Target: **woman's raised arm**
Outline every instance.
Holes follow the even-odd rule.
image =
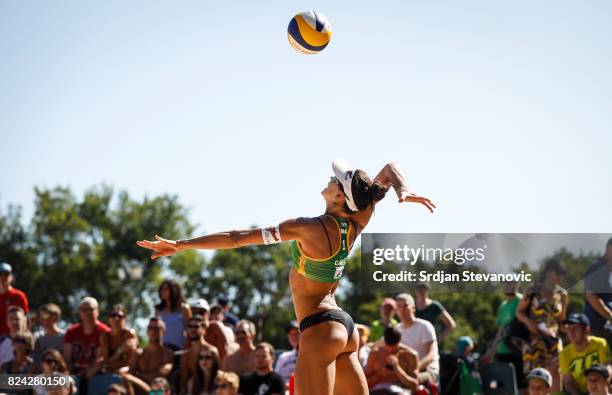
[[[429,211],[433,213],[433,209],[436,208],[435,204],[425,197],[419,196],[411,192],[403,172],[396,162],[391,162],[386,165],[383,168],[374,179],[373,182],[379,182],[388,188],[393,187],[398,197],[398,202],[408,202],[423,204]]]

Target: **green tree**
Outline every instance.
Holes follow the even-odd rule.
[[[150,261],[148,252],[136,246],[135,240],[149,238],[156,233],[174,237],[184,237],[192,233],[194,228],[187,219],[188,212],[178,201],[176,196],[164,195],[152,199],[146,198],[139,202],[131,199],[127,192],[114,193],[113,189],[106,185],[86,191],[82,199],[77,199],[69,188],[35,189],[35,211],[28,229],[21,227],[19,211],[12,208],[0,218],[0,233],[2,241],[0,245],[0,259],[10,261],[16,269],[19,287],[27,290],[30,303],[34,308],[51,301],[60,305],[68,322],[77,318],[73,313],[80,298],[86,295],[94,296],[100,301],[102,313],[115,303],[125,304],[132,317],[146,317],[150,315],[153,296],[161,279],[162,269],[166,269],[167,261]],[[187,254],[177,259],[183,267],[195,271],[200,271],[205,261],[199,254]]]

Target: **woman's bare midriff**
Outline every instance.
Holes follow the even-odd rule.
[[[332,283],[324,283],[311,280],[300,274],[293,268],[290,271],[289,279],[296,316],[299,323],[307,316],[319,312],[339,308],[335,301],[334,293],[338,285],[338,282]]]

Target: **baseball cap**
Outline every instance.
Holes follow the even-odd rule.
[[[588,327],[590,326],[590,322],[588,318],[585,314],[581,313],[571,313],[564,322],[564,324],[579,324]]]
[[[599,364],[595,364],[590,367],[590,368],[585,370],[584,373],[585,376],[591,373],[596,373],[600,374],[603,378],[607,380],[609,377],[609,372],[606,366]]]
[[[336,177],[341,184],[346,198],[346,202],[348,206],[351,211],[359,211],[354,201],[352,194],[352,182],[355,170],[349,166],[343,159],[337,158],[332,163],[332,168]]]
[[[0,272],[7,273],[12,273],[12,269],[11,265],[5,262],[1,262],[3,263],[0,263]]]
[[[395,309],[396,307],[396,303],[394,299],[392,298],[384,298],[381,304],[382,306],[389,305],[393,307]]]
[[[457,341],[457,352],[461,355],[465,352],[466,348],[474,346],[474,342],[472,338],[469,336],[461,336]]]
[[[286,328],[286,332],[288,332],[292,329],[295,328],[299,330],[299,325],[297,321],[296,320],[292,320],[287,326]]]
[[[190,308],[203,309],[207,311],[211,310],[210,309],[209,303],[204,299],[201,298],[196,300],[190,304]]]
[[[547,370],[543,368],[536,368],[532,370],[531,370],[527,376],[525,377],[529,380],[530,379],[539,379],[543,381],[547,384],[548,388],[552,386],[552,377],[551,373]]]
[[[82,298],[79,304],[79,306],[81,306],[85,304],[88,304],[93,308],[97,309],[99,306],[97,299],[96,299],[93,297],[88,296],[83,298]]]

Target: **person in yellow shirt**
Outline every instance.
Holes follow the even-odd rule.
[[[586,370],[597,364],[607,364],[611,361],[608,346],[605,339],[590,335],[590,323],[586,315],[579,313],[573,313],[563,322],[566,325],[568,338],[570,342],[562,351],[560,355],[560,369],[562,376],[563,390],[570,395],[581,395],[587,393],[587,381],[585,373]]]

